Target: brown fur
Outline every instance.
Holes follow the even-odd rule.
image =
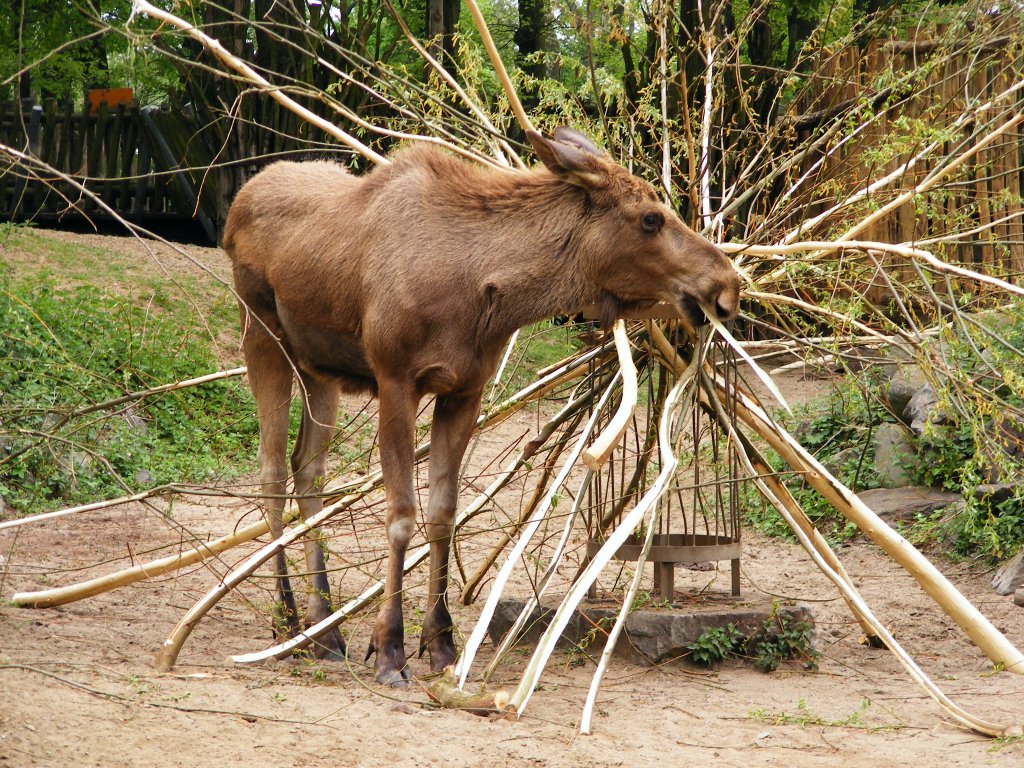
[[[527,323],[596,302],[608,324],[623,307],[669,300],[698,322],[701,302],[725,319],[736,314],[739,284],[733,267],[717,248],[688,229],[647,184],[616,165],[580,134],[560,128],[552,141],[531,132],[530,139],[546,167],[523,173],[472,166],[428,145],[402,150],[391,164],[358,179],[329,162],[273,164],[243,187],[229,212],[224,244],[232,259],[243,324],[243,346],[261,421],[260,472],[265,493],[284,494],[286,478],[287,405],[296,373],[306,396],[303,420],[292,461],[296,495],[318,490],[324,472],[325,448],[334,426],[340,389],[372,391],[380,397],[379,439],[388,505],[389,560],[385,600],[370,643],[379,680],[397,685],[407,678],[400,599],[402,561],[413,530],[413,430],[416,405],[423,394],[435,393],[427,530],[432,543],[430,603],[421,640],[435,671],[454,661],[455,652],[445,598],[449,540],[456,501],[459,464],[477,416],[481,393],[510,334]],[[313,541],[307,545],[307,564],[315,585],[306,621],[317,621],[329,612],[322,554]],[[281,596],[293,630],[298,626],[283,559],[277,563]],[[280,531],[281,501],[271,498],[266,506],[275,531]],[[325,653],[344,653],[344,643],[338,634],[325,641]],[[306,517],[320,509],[320,501],[308,498],[299,502]]]

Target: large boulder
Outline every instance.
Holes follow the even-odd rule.
[[[983,460],[981,468],[988,483],[999,485],[1024,483],[1024,425],[1012,418],[1007,417],[996,421],[987,427],[987,435],[981,446]]]
[[[897,368],[890,379],[886,393],[890,412],[896,417],[902,419],[905,409],[916,392],[926,385],[927,381],[920,367],[913,364],[908,364]]]
[[[880,486],[884,488],[898,488],[910,485],[910,479],[907,469],[916,454],[915,448],[901,426],[897,424],[883,423],[876,429],[874,436],[874,463]]]
[[[923,436],[929,424],[936,425],[943,425],[948,423],[948,419],[944,411],[938,404],[938,399],[931,385],[926,384],[914,393],[903,412],[902,419],[904,423],[908,424],[913,432],[919,436]]]
[[[1023,549],[1000,567],[993,578],[991,584],[995,592],[1000,595],[1007,595],[1015,593],[1024,588],[1024,549]]]

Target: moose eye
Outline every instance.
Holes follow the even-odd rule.
[[[664,223],[664,218],[662,214],[658,212],[647,212],[641,218],[641,226],[644,231],[650,233],[657,233],[662,227]]]

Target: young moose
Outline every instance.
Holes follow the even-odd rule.
[[[457,500],[460,463],[478,415],[483,387],[494,373],[504,345],[517,328],[561,312],[574,312],[589,304],[600,305],[604,324],[610,324],[622,309],[669,301],[696,325],[704,320],[701,303],[723,320],[736,316],[740,282],[725,255],[686,226],[649,185],[616,164],[580,133],[561,127],[550,140],[532,131],[528,136],[544,167],[533,171],[504,171],[470,165],[424,144],[399,152],[392,163],[358,179],[331,162],[274,163],[241,188],[226,220],[225,247],[232,259],[243,329],[243,349],[260,419],[259,468],[271,531],[280,536],[287,475],[286,447],[293,376],[298,375],[304,408],[290,467],[301,512],[306,518],[320,510],[323,502],[314,496],[325,474],[326,447],[335,425],[340,391],[371,391],[379,397],[379,446],[387,503],[388,556],[385,595],[366,656],[376,653],[375,676],[383,684],[401,685],[409,679],[404,648],[402,606],[403,561],[415,527],[414,418],[422,396],[434,394],[426,533],[430,543],[429,603],[419,649],[429,651],[432,670],[441,670],[457,658],[446,599],[450,537]],[[330,612],[323,554],[315,541],[306,541],[306,560],[314,585],[305,621],[316,623]],[[275,561],[279,601],[284,605],[291,633],[298,631],[298,618],[283,554]],[[337,630],[320,645],[320,655],[344,655],[344,642]]]

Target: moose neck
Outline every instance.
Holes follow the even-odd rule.
[[[503,339],[520,327],[565,312],[574,312],[600,298],[600,292],[582,272],[581,235],[588,224],[589,206],[584,193],[547,173],[504,174],[483,193],[474,195],[474,207],[485,224],[490,246],[479,243],[480,279],[491,305],[487,334]]]

